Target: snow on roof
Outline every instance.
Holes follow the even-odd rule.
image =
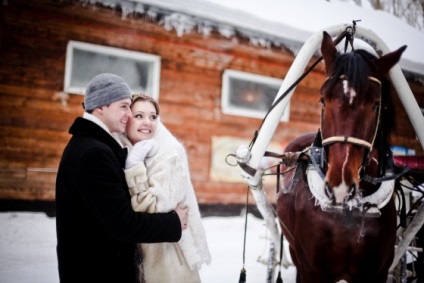
[[[206,36],[215,28],[224,36],[230,38],[237,32],[249,38],[252,44],[266,47],[272,45],[286,47],[296,54],[308,38],[317,32],[329,27],[341,24],[350,24],[355,20],[361,20],[356,24],[372,31],[384,41],[390,50],[395,50],[404,45],[408,46],[401,59],[400,65],[402,69],[424,76],[424,53],[421,46],[424,42],[424,34],[393,15],[383,11],[374,10],[367,1],[362,1],[364,6],[360,7],[348,0],[254,0],[117,0],[90,0],[91,3],[99,3],[113,7],[120,6],[123,12],[123,17],[132,12],[144,13],[154,18],[158,15],[164,15],[160,23],[168,30],[175,29],[179,37],[195,29]]]

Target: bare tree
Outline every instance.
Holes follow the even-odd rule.
[[[374,8],[374,9],[378,10],[382,10],[382,8],[383,10],[382,5],[380,0],[372,0],[370,1],[372,5]]]
[[[419,30],[424,32],[424,0],[369,0],[374,9],[387,11],[388,12],[405,21],[405,22]],[[357,0],[354,1],[357,3]]]

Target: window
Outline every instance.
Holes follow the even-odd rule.
[[[232,70],[225,70],[223,75],[222,94],[222,110],[225,114],[249,117],[259,118],[263,119],[270,108],[282,84],[283,80],[259,75]],[[282,116],[281,121],[289,121],[289,104],[288,104]]]
[[[128,84],[132,92],[143,92],[148,94],[157,99],[159,95],[160,61],[160,56],[121,49],[96,45],[83,42],[69,41],[67,49],[64,90],[67,93],[84,94],[86,86],[93,77],[101,73],[107,72],[115,74],[123,78]]]

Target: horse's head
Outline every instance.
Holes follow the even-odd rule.
[[[375,163],[374,167],[378,168],[378,160],[374,149],[376,140],[379,137],[383,121],[382,117],[386,98],[382,86],[390,69],[398,62],[406,46],[378,58],[367,51],[359,49],[351,52],[342,54],[338,53],[330,35],[324,31],[321,51],[326,67],[327,79],[321,88],[320,97],[322,105],[321,128],[322,140],[327,160],[327,170],[325,178],[325,190],[328,197],[336,204],[342,204],[355,197],[358,193],[361,171],[371,163]]]

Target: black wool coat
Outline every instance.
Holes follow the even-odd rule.
[[[72,137],[64,150],[57,175],[56,186],[56,219],[58,270],[61,283],[94,282],[135,282],[136,267],[135,262],[135,255],[136,243],[177,242],[181,237],[181,224],[176,212],[152,214],[134,212],[131,206],[129,193],[123,169],[125,162],[126,152],[111,135],[96,124],[86,119],[79,117],[74,122],[69,131]]]

